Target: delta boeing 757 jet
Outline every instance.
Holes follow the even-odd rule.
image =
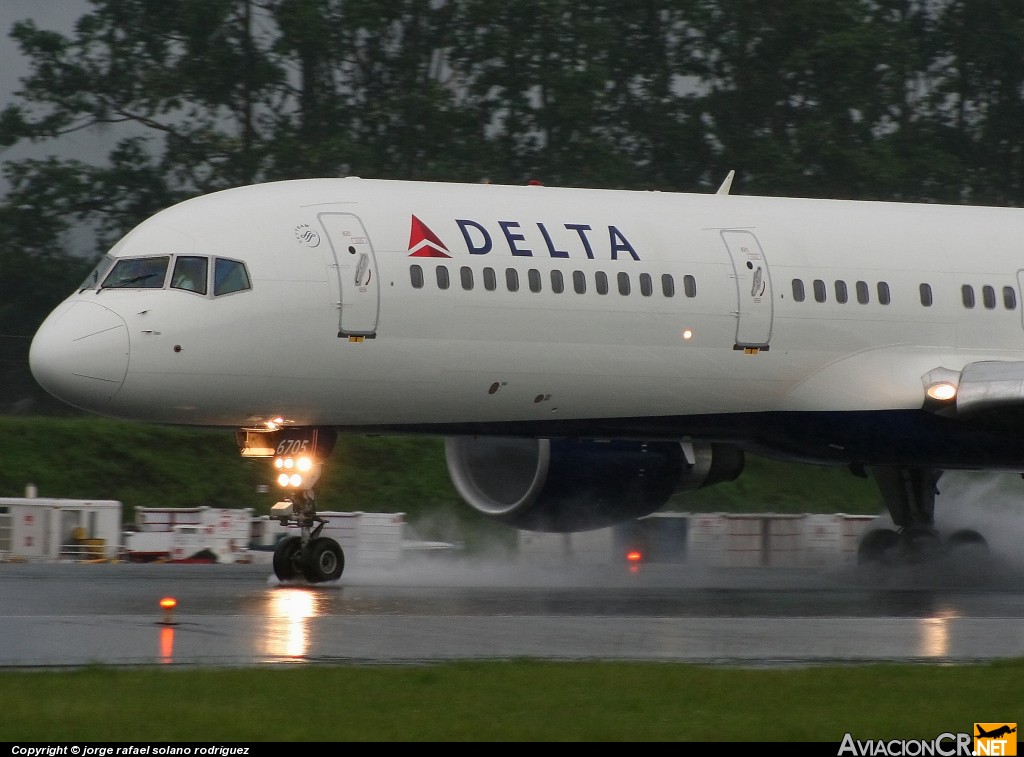
[[[456,489],[472,508],[518,529],[565,532],[598,528],[658,511],[673,494],[735,479],[747,453],[847,468],[876,479],[896,528],[871,531],[859,547],[862,561],[885,562],[951,545],[984,543],[977,531],[938,534],[933,513],[938,478],[950,469],[1024,470],[1024,244],[1024,209],[757,197],[608,190],[391,181],[345,178],[279,182],[231,189],[184,202],[148,218],[113,247],[81,286],[44,321],[32,343],[29,362],[39,384],[66,403],[106,416],[158,423],[232,427],[242,455],[270,458],[284,494],[273,515],[298,529],[274,553],[276,576],[326,582],[341,576],[345,558],[337,542],[320,535],[315,483],[339,433],[422,434],[445,436],[448,469]]]

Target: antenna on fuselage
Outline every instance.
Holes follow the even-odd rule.
[[[729,172],[717,191],[716,194],[721,195],[729,195],[735,173],[735,170],[730,170]]]

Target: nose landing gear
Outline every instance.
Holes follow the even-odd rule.
[[[310,583],[317,583],[336,580],[343,574],[345,563],[343,550],[334,539],[319,535],[328,521],[316,514],[312,491],[297,494],[293,500],[287,500],[273,505],[272,515],[284,525],[294,525],[299,527],[301,535],[284,537],[278,544],[274,552],[273,561],[274,571],[279,580],[288,581],[301,577]]]
[[[342,575],[345,565],[344,552],[336,540],[320,535],[328,521],[317,514],[315,489],[324,461],[332,453],[337,434],[331,429],[278,427],[279,420],[267,424],[266,428],[241,429],[235,433],[242,457],[272,458],[278,486],[287,491],[289,497],[273,506],[271,516],[287,527],[297,527],[300,534],[287,536],[279,541],[273,556],[273,572],[281,582],[303,578],[311,584],[337,580]]]

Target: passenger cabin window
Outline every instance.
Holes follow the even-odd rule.
[[[813,285],[814,297],[816,302],[823,303],[826,301],[826,286],[823,280],[814,280]]]
[[[792,293],[794,301],[799,302],[803,302],[805,299],[805,290],[803,281],[800,279],[792,279]]]
[[[661,278],[663,295],[667,298],[675,296],[675,286],[673,277],[669,274],[663,274]]]
[[[574,291],[578,294],[584,294],[586,291],[586,283],[585,274],[581,271],[577,270],[573,272],[573,277]]]
[[[877,291],[879,303],[883,305],[887,305],[890,304],[891,300],[889,285],[885,282],[877,282]]]
[[[1015,310],[1017,305],[1016,290],[1012,287],[1006,285],[1003,289],[1003,297],[1004,307],[1008,310]]]
[[[835,296],[838,303],[844,304],[848,302],[848,290],[846,282],[842,280],[835,280]]]
[[[933,302],[933,294],[930,285],[926,283],[922,283],[919,287],[920,299],[922,305],[926,307],[932,306]]]
[[[242,262],[220,258],[215,258],[214,267],[214,296],[218,296],[251,289],[250,279],[245,266]]]
[[[692,298],[696,297],[697,291],[695,276],[687,275],[684,278],[684,292],[687,298]]]
[[[176,256],[174,260],[171,286],[204,294],[208,285],[209,259],[201,256]],[[249,277],[244,265],[238,261],[216,258],[213,266],[215,295],[251,288]],[[614,285],[623,297],[632,293],[631,275],[625,272],[616,272],[614,282],[606,271],[595,271],[593,282],[594,290],[601,295],[608,295]],[[451,289],[453,274],[447,265],[439,264],[434,269],[437,287],[441,290]],[[544,275],[539,269],[531,268],[526,271],[528,291],[539,293],[543,291]],[[656,284],[655,275],[642,273],[637,276],[639,291],[645,297],[653,296]],[[459,281],[463,290],[470,291],[476,286],[475,273],[470,266],[461,266],[458,271]],[[581,270],[571,271],[572,289],[579,294],[586,294],[588,285],[587,273]],[[425,284],[425,271],[420,263],[409,265],[410,281],[413,288],[422,289]],[[497,271],[491,267],[484,267],[480,272],[484,289],[495,292],[498,284]],[[518,270],[510,267],[504,270],[505,286],[509,292],[519,292],[521,284]],[[551,292],[558,294],[566,291],[565,272],[555,269],[550,271]],[[665,298],[676,296],[676,282],[672,274],[660,274],[661,290]],[[682,278],[682,293],[689,298],[696,298],[697,290],[696,278],[685,274]],[[793,279],[794,298],[801,302],[804,296],[803,283],[800,279]],[[816,296],[823,302],[826,295],[824,282],[817,279],[814,283]],[[836,282],[837,293],[845,290],[845,282]],[[146,261],[163,260],[166,267],[168,258],[153,258]],[[90,286],[88,278],[82,288]],[[159,269],[153,273],[160,279]],[[134,264],[143,259],[133,259]],[[131,270],[135,276],[142,275]]]
[[[617,276],[618,292],[624,296],[629,295],[631,290],[629,274],[621,271]]]
[[[155,257],[129,258],[118,260],[104,280],[101,288],[151,288],[158,289],[163,287],[170,260],[170,256],[159,256]]]
[[[995,290],[991,285],[985,285],[982,290],[982,294],[983,304],[986,309],[995,309],[997,304]]]
[[[964,284],[961,288],[962,300],[964,307],[970,309],[975,307],[975,296],[973,286]]]
[[[171,288],[181,289],[203,295],[207,294],[208,286],[207,280],[208,274],[208,258],[197,256],[179,256],[175,260],[171,281]]]
[[[870,301],[870,291],[867,283],[863,281],[857,281],[855,287],[858,303],[863,304],[868,304]]]
[[[653,283],[650,274],[646,273],[642,273],[639,278],[641,294],[644,296],[651,296],[653,293]]]

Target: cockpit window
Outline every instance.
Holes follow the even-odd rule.
[[[214,269],[214,296],[251,289],[251,283],[245,267],[242,262],[220,258],[215,258]]]
[[[209,290],[211,266],[213,273],[213,295],[218,296],[252,289],[252,284],[245,264],[239,261],[222,258],[212,258],[200,255],[173,255],[161,256],[125,258],[104,258],[82,284],[80,291],[95,287],[98,280],[100,289],[123,288],[137,288],[158,289],[167,287],[206,296]],[[169,268],[171,272],[169,279],[167,275]]]
[[[114,263],[113,259],[108,256],[103,256],[79,287],[79,291],[96,288]]]
[[[196,256],[180,256],[176,258],[170,284],[171,288],[181,289],[204,295],[207,293],[207,286],[208,258]]]
[[[128,258],[118,260],[104,280],[101,288],[162,288],[170,260],[169,256],[160,256],[156,257]]]

